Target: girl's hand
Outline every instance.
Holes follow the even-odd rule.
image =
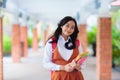
[[[74,59],[70,64],[75,70],[76,64],[75,60]]]
[[[81,68],[80,64],[76,63],[74,59],[70,64],[74,69],[80,70]]]
[[[81,65],[80,64],[76,64],[75,69],[80,70],[81,69]]]
[[[66,73],[67,72],[71,72],[75,69],[69,64],[68,64],[64,66],[65,68]]]
[[[69,64],[71,63],[65,65],[61,65],[60,67],[60,70],[63,70],[67,72],[71,72],[75,69]]]
[[[80,70],[81,68],[80,64],[77,64],[74,59],[71,63],[65,65],[61,65],[60,68],[60,70],[63,70],[67,72],[71,72],[75,69]]]

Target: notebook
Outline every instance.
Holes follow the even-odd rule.
[[[76,63],[79,63],[80,65],[87,59],[89,54],[87,53],[89,52],[84,52],[80,54],[75,58]]]

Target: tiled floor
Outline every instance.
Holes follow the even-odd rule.
[[[27,58],[21,58],[21,63],[13,63],[11,57],[4,57],[3,60],[3,65],[4,63],[3,68],[4,80],[50,80],[50,76],[49,71],[43,68],[42,63],[43,53],[43,49],[40,49],[39,52],[33,52],[31,49],[27,52],[29,52],[29,54]],[[86,63],[86,68],[82,71],[84,76],[85,80],[96,80],[96,64],[95,66],[96,62],[95,63],[96,59],[95,57],[89,57]],[[112,80],[120,80],[120,72],[116,71],[117,70],[112,70]]]

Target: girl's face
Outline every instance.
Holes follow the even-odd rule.
[[[60,28],[62,28],[62,35],[63,37],[67,37],[71,35],[74,31],[75,27],[75,25],[74,21],[70,20],[72,21],[69,21],[64,25]]]

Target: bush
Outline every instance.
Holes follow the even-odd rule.
[[[11,51],[12,43],[12,38],[9,36],[4,35],[3,38],[3,52],[4,54],[2,55],[10,55]]]
[[[120,30],[116,29],[116,28],[114,25],[112,28],[112,52],[113,64],[118,65],[116,66],[120,66]],[[92,27],[94,28],[90,31],[88,31],[87,35],[88,33],[88,44],[93,46],[94,43],[96,43],[96,39],[97,27]]]
[[[28,47],[32,47],[32,38],[30,37],[28,37]]]
[[[87,32],[88,40],[88,45],[92,45],[93,55],[94,56],[96,56],[96,38],[97,28],[98,27],[94,26],[91,28],[93,29]]]
[[[90,45],[96,43],[96,39],[97,27],[95,26],[91,28],[93,29],[87,32],[88,40],[88,44]]]
[[[120,31],[118,30],[113,26],[112,29],[112,52],[113,62],[115,65],[119,65],[120,67],[120,38],[119,34],[120,36]]]

